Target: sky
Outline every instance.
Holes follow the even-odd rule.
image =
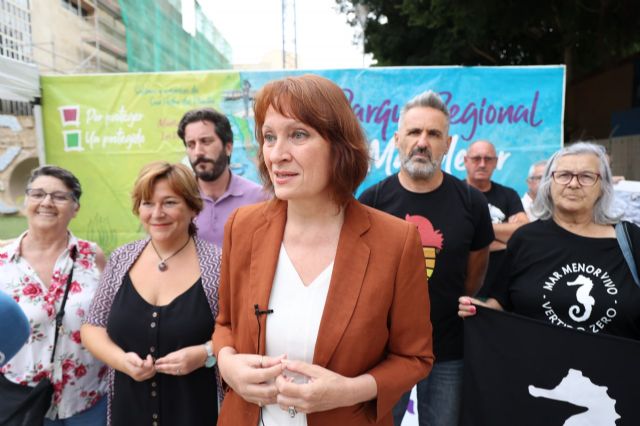
[[[347,24],[345,15],[339,13],[335,7],[335,0],[295,0],[296,15],[298,63],[298,69],[359,68],[372,61],[368,58],[363,58],[362,46],[353,44],[354,29]],[[201,6],[232,47],[234,64],[257,64],[268,52],[282,52],[282,39],[281,0],[198,0]],[[289,46],[293,46],[291,34]],[[292,5],[294,0],[289,0],[287,4]],[[292,28],[285,33],[293,34]]]

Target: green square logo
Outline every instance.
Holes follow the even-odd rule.
[[[64,134],[64,151],[81,151],[83,150],[81,142],[81,130],[73,130],[71,131],[67,131],[63,132]]]

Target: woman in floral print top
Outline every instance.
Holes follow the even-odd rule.
[[[10,381],[27,386],[34,386],[46,376],[53,382],[54,392],[51,407],[46,416],[45,425],[64,425],[69,419],[80,418],[90,420],[87,424],[102,425],[106,422],[106,404],[101,400],[107,389],[106,367],[86,350],[80,339],[80,327],[96,289],[106,259],[97,244],[76,238],[68,229],[68,224],[78,211],[81,188],[77,178],[67,170],[52,166],[43,166],[33,172],[27,185],[25,206],[29,229],[10,244],[0,249],[0,289],[15,299],[28,317],[32,331],[26,344],[0,371]],[[73,274],[63,321],[63,332],[59,335],[53,366],[50,361],[54,339],[56,314],[60,309],[67,281],[73,265]],[[75,263],[69,255],[74,247],[77,253]]]

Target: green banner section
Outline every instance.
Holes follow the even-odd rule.
[[[155,160],[182,161],[188,164],[182,142],[176,134],[179,119],[187,110],[198,107],[214,107],[220,104],[226,92],[242,90],[238,73],[229,72],[219,73],[200,73],[101,75],[42,78],[44,131],[46,161],[71,170],[79,179],[83,188],[80,213],[71,223],[72,230],[80,236],[97,242],[107,254],[120,245],[144,235],[138,219],[131,211],[130,195],[133,183],[142,165]]]

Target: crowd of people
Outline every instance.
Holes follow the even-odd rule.
[[[616,315],[599,332],[640,340],[640,290],[615,235],[622,230],[634,248],[640,246],[640,229],[612,214],[613,180],[604,149],[588,142],[573,144],[531,165],[523,199],[512,189],[491,180],[500,160],[493,142],[481,139],[468,146],[464,160],[467,176],[461,180],[442,170],[442,161],[451,144],[449,110],[437,93],[427,90],[403,106],[394,138],[401,169],[353,198],[370,168],[367,138],[342,89],[324,77],[305,75],[268,82],[255,96],[254,113],[261,186],[230,172],[233,136],[227,117],[210,108],[187,111],[176,129],[192,167],[159,161],[143,166],[131,190],[132,208],[147,236],[117,248],[107,259],[96,243],[75,237],[68,226],[80,209],[81,184],[70,171],[51,165],[34,170],[24,193],[28,229],[0,251],[0,318],[6,321],[0,348],[0,397],[21,388],[49,400],[36,423],[18,423],[34,413],[26,406],[0,400],[0,424],[107,425],[400,425],[407,408],[411,388],[416,385],[420,426],[458,426],[461,409],[464,363],[464,318],[475,315],[478,305],[517,313],[560,326],[582,328],[586,317],[607,315],[606,287],[596,279],[581,302],[586,309],[574,312],[576,292],[554,292],[550,302],[567,317],[551,319],[539,303],[546,278],[568,264],[586,264],[606,273],[619,295]],[[566,286],[581,285],[581,275],[566,281]]]

